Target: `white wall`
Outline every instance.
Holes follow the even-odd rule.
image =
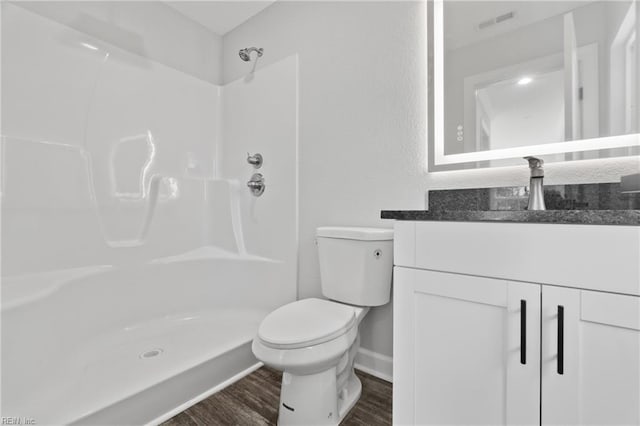
[[[216,84],[221,84],[222,61],[222,37],[193,21],[161,2],[141,1],[21,1],[14,4],[107,42],[120,48],[204,80]]]
[[[265,50],[257,69],[295,53],[299,54],[300,203],[299,298],[321,295],[314,234],[315,227],[323,225],[357,225],[390,227],[393,223],[379,219],[381,209],[424,209],[424,190],[529,184],[527,166],[426,174],[426,75],[424,3],[417,2],[277,2],[224,37],[224,82],[244,76],[250,65],[237,59],[237,50],[248,45],[262,46]],[[619,180],[620,175],[640,170],[638,157],[547,165],[547,183],[611,182]],[[392,314],[389,306],[372,310],[362,329],[362,347],[384,355],[392,355]]]

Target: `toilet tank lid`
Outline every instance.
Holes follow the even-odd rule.
[[[318,227],[316,234],[317,237],[345,239],[368,241],[376,241],[393,240],[393,229],[358,227]]]

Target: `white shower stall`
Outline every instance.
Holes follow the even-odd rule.
[[[1,247],[2,416],[32,419],[39,424],[98,423],[123,424],[159,422],[259,366],[249,347],[261,319],[273,309],[296,298],[298,230],[298,56],[290,56],[266,67],[249,61],[245,77],[222,85],[203,80],[145,55],[144,27],[139,34],[118,27],[116,19],[100,20],[97,3],[85,14],[83,2],[74,4],[76,21],[71,25],[56,16],[52,4],[2,3]],[[255,171],[265,176],[266,191],[255,198],[245,184]],[[265,163],[258,171],[246,161],[247,154],[261,153]],[[130,37],[132,50],[113,44],[113,37]],[[159,7],[152,2],[137,7]]]

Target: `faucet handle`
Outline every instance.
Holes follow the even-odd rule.
[[[261,154],[257,153],[253,155],[247,152],[247,162],[257,169],[261,167],[263,163],[263,158]]]
[[[526,160],[528,160],[530,169],[531,168],[541,168],[544,164],[544,160],[541,159],[536,157],[530,156],[525,156],[527,157],[522,157]]]
[[[543,166],[545,161],[541,159],[536,157],[531,156],[524,157],[524,159],[528,161],[530,169],[531,169],[531,177],[543,177],[544,175],[544,171]]]
[[[247,182],[247,186],[250,190],[253,195],[257,197],[261,196],[264,193],[266,185],[265,184],[265,180],[262,174],[256,173],[251,176],[251,179]]]

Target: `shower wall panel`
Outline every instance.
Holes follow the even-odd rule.
[[[220,132],[220,88],[214,85],[120,49],[100,40],[11,4],[3,3],[2,13],[2,276],[10,276],[95,265],[130,263],[182,252],[203,245],[206,180],[216,177],[214,158]]]
[[[221,148],[218,158],[221,177],[237,180],[242,187],[240,200],[243,229],[247,251],[283,263],[282,282],[265,283],[275,292],[283,291],[291,301],[296,297],[297,270],[298,231],[298,58],[295,54],[263,68],[257,62],[257,71],[248,73],[243,77],[224,86],[223,93],[223,134]],[[253,173],[260,173],[265,177],[266,191],[259,197],[253,196],[245,186]],[[254,169],[246,160],[247,154],[261,153],[265,164],[259,169]],[[251,71],[252,63],[247,63],[247,71]]]

